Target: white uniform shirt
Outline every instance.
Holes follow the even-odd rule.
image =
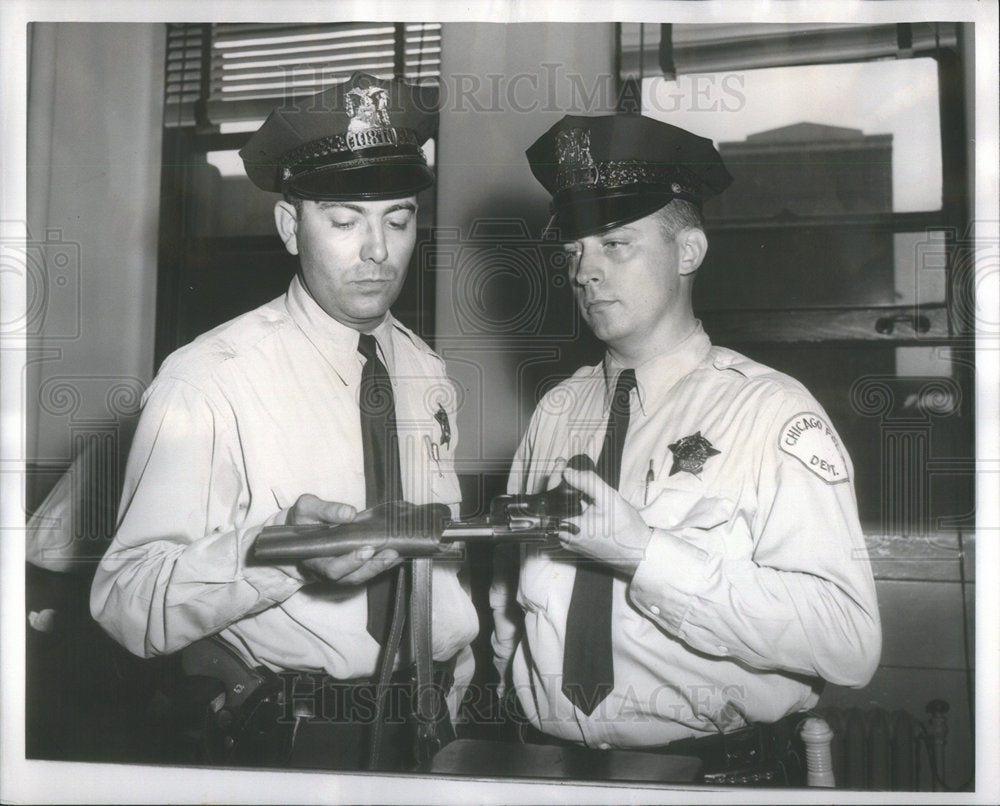
[[[523,612],[523,633],[511,600],[515,580],[498,553],[499,570],[490,592],[496,626],[493,641],[498,667],[503,673],[512,659],[512,678],[524,710],[536,727],[562,738],[600,747],[658,746],[685,737],[737,729],[747,722],[772,721],[817,703],[820,678],[841,685],[863,686],[876,670],[882,635],[872,574],[858,518],[849,460],[821,407],[798,382],[729,350],[713,347],[700,327],[675,350],[637,367],[618,490],[652,528],[652,538],[633,578],[614,580],[612,634],[615,688],[588,718],[561,694],[564,638],[576,568],[568,551],[523,548],[516,599]],[[555,483],[550,477],[555,462],[581,452],[595,459],[600,451],[618,368],[607,359],[602,366],[584,368],[542,398],[514,460],[510,492],[538,492]]]
[[[324,672],[341,679],[370,676],[375,669],[379,646],[366,631],[366,587],[307,583],[296,565],[273,567],[248,563],[248,551],[263,525],[283,523],[288,510],[304,492],[365,509],[365,482],[358,396],[363,360],[357,351],[359,333],[337,322],[321,309],[295,277],[286,295],[203,335],[168,358],[144,396],[143,410],[128,462],[117,533],[96,574],[91,595],[91,613],[115,639],[140,657],[170,653],[217,631],[252,663],[280,669]],[[391,316],[374,332],[393,382],[404,496],[409,502],[457,504],[461,493],[453,470],[455,394],[439,357]],[[478,631],[477,613],[457,577],[456,563],[435,563],[433,578],[433,652],[436,660],[449,659],[469,644]],[[442,445],[443,431],[441,409],[452,429],[450,442]]]

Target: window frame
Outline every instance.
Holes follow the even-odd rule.
[[[970,142],[974,142],[972,99],[974,30],[972,24],[944,23],[954,28],[954,38],[928,37],[926,28],[897,25],[897,53],[871,52],[832,58],[830,52],[810,55],[790,64],[844,63],[931,55],[937,63],[942,198],[939,210],[836,218],[742,219],[725,223],[728,228],[850,227],[884,228],[892,232],[932,232],[941,234],[945,281],[945,302],[871,306],[849,304],[819,308],[776,303],[769,309],[743,307],[696,311],[715,343],[750,355],[792,351],[815,362],[846,360],[863,351],[892,351],[897,348],[928,347],[948,362],[948,377],[893,372],[855,377],[851,387],[837,390],[841,405],[850,407],[860,423],[872,420],[877,443],[867,449],[878,465],[873,483],[879,484],[876,519],[862,519],[866,534],[907,541],[914,538],[946,540],[970,531],[975,510],[975,339],[973,187]],[[654,63],[657,70],[700,72],[698,61],[686,62],[668,44],[640,33],[643,59],[627,53],[619,24],[619,98],[623,106],[639,113],[644,64]],[[933,397],[938,388],[947,389],[948,406],[939,411],[909,402]],[[781,65],[728,63],[729,70]],[[707,222],[709,242],[720,225]],[[924,447],[910,454],[898,449],[903,445]],[[823,26],[794,26],[799,29],[815,29]],[[670,26],[660,26],[660,32],[669,34]],[[939,486],[948,477],[953,484]]]
[[[889,25],[795,25],[769,24],[723,25],[617,24],[620,99],[626,107],[642,98],[641,83],[651,68],[672,80],[678,75],[727,70],[815,64],[842,64],[918,56],[935,58],[937,67],[942,169],[942,203],[939,210],[881,214],[874,216],[797,216],[791,219],[760,218],[708,223],[709,241],[713,232],[761,229],[860,227],[897,233],[925,231],[944,233],[946,293],[944,302],[903,305],[839,305],[824,307],[790,307],[714,309],[697,312],[715,339],[728,345],[811,343],[881,343],[898,346],[942,346],[968,342],[974,336],[972,318],[959,309],[956,283],[967,281],[957,270],[966,260],[971,241],[964,105],[966,96],[962,66],[966,26],[944,22]],[[673,40],[679,27],[688,30],[681,45]]]

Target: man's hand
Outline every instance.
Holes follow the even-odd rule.
[[[335,557],[315,558],[301,561],[301,567],[313,574],[340,584],[351,585],[360,585],[399,563],[400,557],[396,551],[389,549],[378,551],[373,547],[363,547],[346,555]],[[290,525],[316,523],[342,524],[353,521],[358,511],[350,505],[322,500],[315,495],[305,494],[299,497],[288,513],[285,523]]]
[[[585,494],[591,502],[582,515],[566,520],[580,531],[575,533],[560,531],[559,539],[566,548],[605,563],[631,576],[635,571],[643,557],[651,536],[651,531],[639,514],[616,490],[608,485],[593,471],[581,471],[565,467],[562,474],[567,482]]]

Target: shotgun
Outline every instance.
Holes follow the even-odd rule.
[[[464,520],[451,520],[449,506],[437,503],[417,505],[402,501],[391,501],[361,512],[353,521],[343,524],[309,524],[269,526],[262,529],[253,546],[252,557],[258,563],[284,563],[319,557],[340,556],[365,546],[394,549],[403,557],[430,557],[457,552],[457,543],[491,545],[514,542],[556,543],[559,530],[573,529],[564,519],[582,514],[585,497],[564,480],[554,489],[538,494],[499,495],[491,501],[489,516]],[[581,453],[569,460],[568,467],[579,470],[595,470],[594,461]]]

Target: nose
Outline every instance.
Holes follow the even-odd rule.
[[[602,265],[596,250],[584,247],[580,248],[576,254],[573,267],[571,271],[571,278],[574,284],[581,287],[593,282],[599,282],[605,278]]]
[[[365,261],[370,261],[379,264],[386,260],[387,256],[387,251],[385,234],[381,225],[377,224],[372,224],[368,229],[361,250],[361,259]]]

